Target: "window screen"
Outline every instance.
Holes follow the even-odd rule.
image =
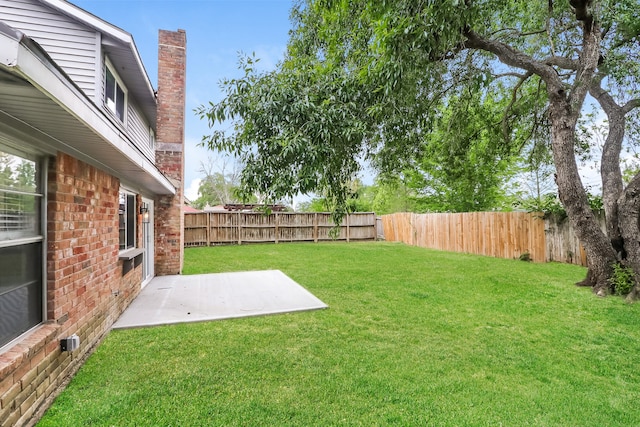
[[[39,163],[34,159],[9,153],[0,147],[0,347],[1,347],[43,321],[43,277],[42,268],[43,238],[41,228],[43,196],[41,185],[41,172]]]
[[[123,250],[135,247],[135,224],[136,222],[135,195],[124,192],[120,192],[119,199],[119,249]]]

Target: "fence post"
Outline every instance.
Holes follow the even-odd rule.
[[[347,214],[346,217],[346,240],[348,244],[350,241],[350,215],[352,214]]]
[[[195,236],[187,232],[185,236],[185,247],[194,244],[212,246],[220,243],[225,244],[233,243],[240,244],[245,240],[242,235],[244,228],[253,229],[268,230],[268,241],[276,243],[300,240],[320,242],[320,230],[329,229],[331,220],[328,213],[274,213],[268,217],[268,223],[261,222],[257,227],[253,222],[251,214],[234,211],[232,212],[206,212],[185,216],[185,230],[198,230]],[[376,235],[376,219],[375,214],[356,213],[347,216],[340,225],[340,240],[351,242],[351,229],[355,226],[356,234],[355,240],[370,238],[375,241]],[[403,238],[399,234],[397,221],[391,219],[388,223],[392,239],[395,230],[396,238]],[[400,225],[404,225],[407,219],[403,217]],[[285,230],[282,240],[280,236],[280,230]],[[205,236],[199,231],[206,227]],[[233,229],[238,233],[234,240],[233,236]],[[309,229],[313,230],[311,238],[308,233]],[[197,217],[197,225],[193,223]],[[341,234],[344,229],[346,234]],[[283,217],[285,222],[281,224]],[[248,242],[252,242],[250,236]],[[355,224],[351,223],[355,220]]]
[[[206,225],[207,227],[206,231],[207,243],[207,247],[211,246],[211,213],[209,212],[205,214],[207,215]]]
[[[314,213],[314,224],[313,222],[314,227],[313,231],[314,235],[314,242],[317,243],[318,241],[318,212]]]

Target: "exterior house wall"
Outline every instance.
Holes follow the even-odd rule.
[[[21,31],[38,42],[52,58],[88,96],[96,102],[101,96],[97,86],[99,65],[100,41],[99,33],[94,30],[79,23],[64,15],[33,0],[0,0],[0,20]]]
[[[85,356],[105,335],[113,323],[139,292],[142,275],[141,265],[123,275],[122,261],[118,261],[118,179],[66,154],[50,157],[47,190],[47,236],[46,265],[47,321],[36,328],[22,340],[0,356],[0,426],[23,425],[29,421],[39,407],[46,407],[56,392],[82,364]],[[60,352],[60,340],[75,333],[80,337],[80,348],[72,352]]]
[[[45,6],[34,0],[0,0],[0,20],[21,31],[31,38],[38,42],[83,92],[100,108],[107,110],[103,104],[104,84],[104,63],[100,33],[89,27],[81,24],[63,14]],[[141,150],[151,162],[155,161],[153,149],[149,145],[149,121],[144,117],[134,99],[130,97],[127,108],[126,132],[133,144]]]
[[[135,99],[129,95],[127,102],[127,110],[126,127],[127,135],[135,146],[146,155],[147,158],[154,164],[155,158],[153,148],[149,143],[149,131],[151,127],[149,123],[145,118]],[[100,76],[101,81],[100,86],[100,94],[104,93],[105,71],[104,61],[101,61]],[[105,109],[108,114],[112,114],[103,104],[102,99],[98,103],[99,107]],[[114,122],[121,126],[123,125],[114,117]]]
[[[150,126],[145,120],[134,99],[130,101],[128,107],[128,113],[127,128],[134,143],[146,156],[151,162],[155,162],[155,158],[154,147],[151,146],[150,141]]]
[[[92,113],[103,122],[112,122],[114,130],[120,130],[158,167],[149,173],[165,174],[177,188],[175,196],[157,196],[152,189],[131,181],[131,176],[111,168],[100,169],[100,163],[86,163],[67,153],[53,151],[37,134],[29,135],[25,144],[46,158],[48,164],[44,218],[46,245],[43,273],[45,277],[44,290],[46,303],[44,321],[0,350],[0,427],[31,425],[46,408],[141,289],[143,264],[121,259],[119,227],[120,194],[122,181],[133,186],[135,197],[136,247],[142,244],[142,217],[138,214],[143,194],[155,200],[156,271],[158,275],[180,273],[182,266],[183,242],[182,189],[184,132],[186,37],[184,32],[160,31],[159,85],[158,124],[156,134],[161,144],[155,144],[159,151],[153,151],[149,143],[149,123],[133,98],[129,98],[126,131],[113,115],[111,121],[102,101],[103,87],[104,52],[100,42],[101,34],[83,25],[82,15],[77,19],[56,12],[34,0],[0,0],[0,19],[37,41],[91,99],[96,108]],[[61,352],[60,340],[73,334],[80,336],[80,347],[74,351]],[[73,121],[74,129],[84,130],[85,123]],[[79,64],[91,63],[92,74],[83,73],[90,68]],[[11,131],[13,122],[0,123]],[[96,138],[91,143],[109,144]],[[11,82],[1,82],[6,91]],[[9,141],[16,146],[23,141]],[[12,134],[21,135],[17,128]]]

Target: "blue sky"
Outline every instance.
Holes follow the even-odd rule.
[[[289,15],[293,0],[70,0],[73,4],[132,34],[154,88],[157,88],[157,38],[159,29],[174,30],[185,29],[187,37],[187,75],[185,171],[185,194],[193,200],[197,197],[200,162],[218,155],[196,145],[209,130],[207,124],[194,115],[193,110],[201,104],[219,100],[223,97],[217,82],[224,77],[233,77],[241,75],[237,68],[238,52],[255,53],[261,60],[260,67],[266,70],[274,68],[277,62],[283,58],[290,28]]]

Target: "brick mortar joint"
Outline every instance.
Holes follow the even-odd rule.
[[[7,362],[0,362],[0,372],[6,366],[10,366],[16,360],[26,360],[30,358],[32,350],[37,347],[42,347],[53,340],[62,328],[62,326],[54,323],[45,323],[24,337],[14,345],[9,347],[6,352],[0,354],[0,356],[4,356],[10,360]],[[35,343],[29,344],[24,343],[36,335],[42,335]],[[11,374],[16,370],[14,369],[7,373],[7,375]],[[0,380],[5,378],[3,376]]]
[[[177,45],[165,43],[159,43],[159,46],[163,46],[171,48],[174,48],[182,50],[186,50],[186,47],[184,46]]]
[[[25,427],[32,427],[41,419],[45,412],[51,405],[55,399],[66,387],[77,372],[84,364],[106,337],[110,331],[110,327],[100,328],[95,328],[97,334],[92,343],[85,349],[83,354],[73,358],[68,367],[69,371],[67,375],[60,378],[58,384],[51,393],[44,398],[34,409],[33,413],[25,425]],[[108,322],[106,318],[97,319],[99,323]]]

